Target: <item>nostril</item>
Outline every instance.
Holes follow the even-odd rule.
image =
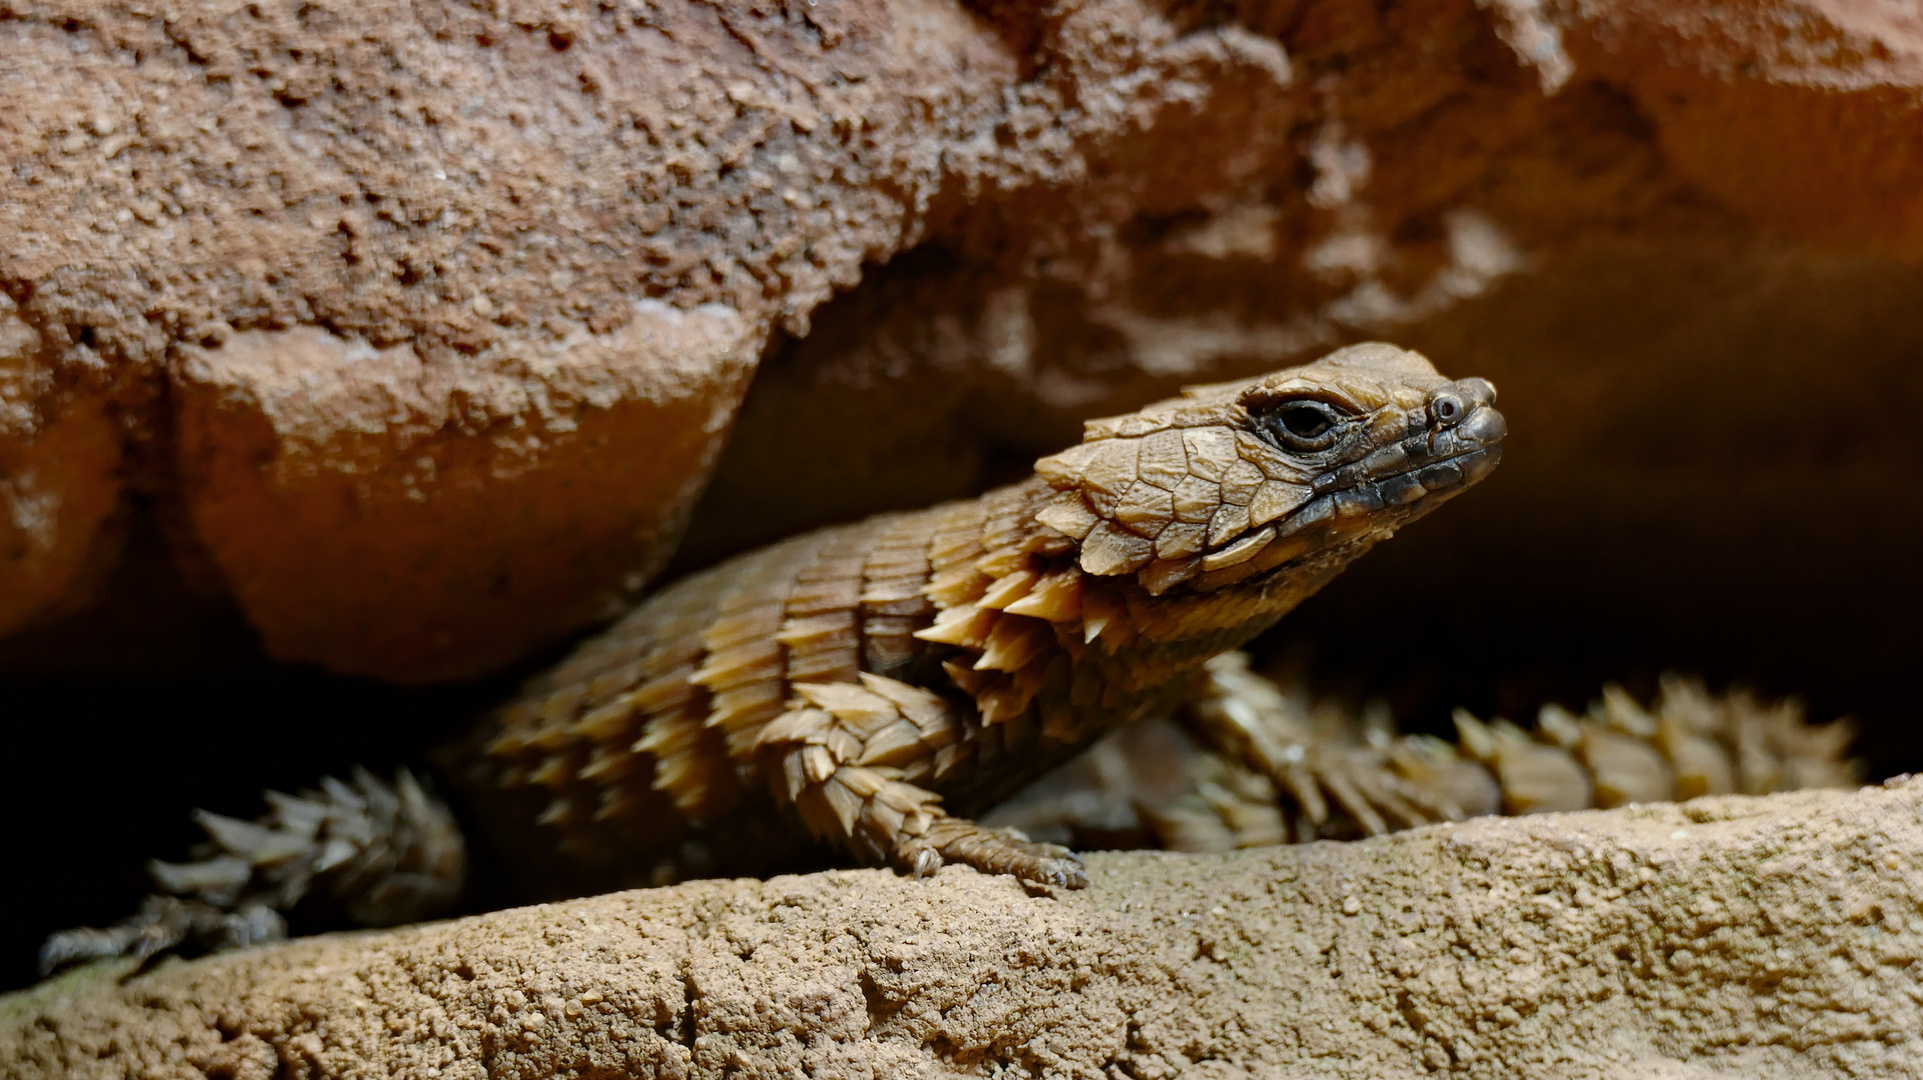
[[[1436,395],[1431,399],[1430,406],[1431,415],[1438,424],[1452,425],[1461,421],[1467,412],[1466,406],[1462,399],[1453,393],[1443,392]]]

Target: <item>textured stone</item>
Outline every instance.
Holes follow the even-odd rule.
[[[275,655],[326,658],[337,667],[421,677],[457,676],[497,666],[581,624],[608,619],[666,561],[753,365],[754,332],[733,309],[712,303],[685,311],[648,299],[620,327],[513,350],[503,347],[457,363],[425,358],[406,343],[379,350],[311,328],[236,333],[218,348],[183,347],[175,379],[180,485],[198,537]]]
[[[17,317],[10,302],[0,300],[0,632],[84,602],[101,569],[115,553],[116,531],[111,527],[120,498],[121,439],[99,395],[63,383],[43,354],[39,333]]]
[[[1094,856],[1088,891],[1047,895],[953,867],[924,882],[875,871],[704,883],[540,906],[404,930],[323,937],[160,969],[119,982],[97,968],[0,1000],[0,1059],[10,1077],[483,1076],[705,1075],[850,1077],[970,1075],[999,1066],[1012,1076],[1373,1077],[1437,1073],[1489,1078],[1902,1077],[1918,1075],[1923,929],[1923,783],[1908,780],[1857,792],[1813,792],[1432,827],[1379,840],[1260,850],[1220,858],[1135,854]]]

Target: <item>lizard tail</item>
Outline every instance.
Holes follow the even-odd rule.
[[[1665,674],[1657,700],[1647,708],[1612,683],[1582,716],[1550,704],[1530,731],[1500,719],[1488,723],[1457,709],[1458,742],[1395,733],[1386,716],[1358,716],[1334,702],[1309,703],[1301,686],[1282,687],[1252,672],[1239,653],[1211,661],[1210,682],[1189,717],[1213,746],[1189,759],[1190,788],[1177,799],[1144,808],[1152,830],[1174,850],[1215,851],[1283,842],[1380,834],[1394,829],[1491,813],[1520,814],[1613,807],[1634,802],[1680,801],[1709,794],[1759,794],[1813,787],[1851,787],[1861,782],[1862,765],[1848,754],[1855,727],[1847,720],[1811,725],[1796,699],[1766,702],[1743,690],[1712,695],[1698,679]]]
[[[79,928],[52,934],[39,953],[41,975],[95,959],[125,955],[143,963],[163,953],[216,951],[284,938],[286,913],[310,901],[334,906],[355,925],[387,926],[420,920],[447,911],[459,897],[466,878],[466,845],[450,811],[405,769],[390,784],[359,768],[348,782],[324,777],[318,788],[294,795],[267,791],[268,812],[251,822],[197,810],[196,821],[209,836],[188,863],[151,862],[148,870],[159,892],[146,898],[137,914],[107,928]]]

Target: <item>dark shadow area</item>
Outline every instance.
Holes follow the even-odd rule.
[[[1804,560],[1802,550],[1771,549],[1736,531],[1698,547],[1640,550],[1628,535],[1542,536],[1505,530],[1465,499],[1382,546],[1287,619],[1262,645],[1277,650],[1308,648],[1319,684],[1349,693],[1387,696],[1405,729],[1454,737],[1449,712],[1460,705],[1485,718],[1503,716],[1528,726],[1544,703],[1557,702],[1580,712],[1608,681],[1620,682],[1645,703],[1653,698],[1658,675],[1667,671],[1701,674],[1713,688],[1744,685],[1768,697],[1800,696],[1814,722],[1852,715],[1859,726],[1858,748],[1874,779],[1923,767],[1923,740],[1912,676],[1923,653],[1923,574],[1904,554],[1903,540],[1923,528],[1923,506],[1895,506],[1848,559]],[[1450,541],[1481,544],[1467,554]],[[1555,552],[1582,551],[1565,562]]]
[[[9,676],[1,681],[12,760],[36,762],[0,790],[0,816],[11,824],[5,889],[0,891],[0,987],[30,983],[39,942],[53,930],[78,925],[104,925],[130,913],[149,889],[143,865],[149,857],[179,859],[201,835],[188,816],[196,806],[244,818],[261,812],[263,789],[296,790],[360,764],[385,775],[402,764],[420,766],[429,747],[465,728],[475,715],[511,688],[511,681],[430,689],[401,689],[258,661],[249,667],[175,677]]]

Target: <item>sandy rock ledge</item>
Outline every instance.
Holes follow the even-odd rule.
[[[1274,849],[1218,858],[1142,853],[1093,856],[1091,889],[1052,896],[955,868],[922,883],[868,870],[621,893],[398,931],[322,938],[163,969],[118,984],[98,969],[0,1000],[0,1071],[9,1076],[311,1077],[787,1076],[1390,1077],[1441,1072],[1474,1077],[1891,1077],[1923,1074],[1923,781],[1905,779],[1877,788],[1473,823],[1362,843]]]

